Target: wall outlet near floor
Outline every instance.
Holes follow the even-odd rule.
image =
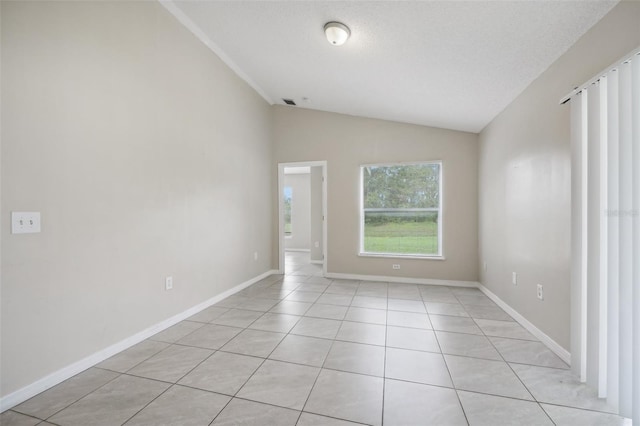
[[[487,269],[487,262],[485,262],[487,261],[483,262],[483,268],[486,273]]]
[[[169,276],[165,278],[165,290],[172,290],[173,288],[173,278],[170,276]]]
[[[392,267],[395,270],[399,270],[400,268],[400,264],[393,264]]]
[[[544,300],[543,285],[539,284],[537,286],[537,298],[541,300]]]
[[[253,257],[254,257],[254,261],[257,261],[258,259],[258,253],[259,252],[255,251]]]
[[[513,285],[517,285],[517,274],[516,272],[512,272],[512,283]]]
[[[315,248],[319,248],[319,242],[317,241],[316,240],[314,244]]]

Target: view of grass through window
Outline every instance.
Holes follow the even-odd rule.
[[[361,170],[363,187],[363,208],[362,217],[363,221],[362,252],[372,254],[409,255],[431,256],[440,254],[439,239],[440,201],[440,163],[419,163],[421,164],[363,166]]]
[[[286,236],[292,236],[291,210],[292,212],[292,187],[284,187],[284,231]]]

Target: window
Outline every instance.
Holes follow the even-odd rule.
[[[292,204],[292,188],[288,186],[284,186],[284,229],[286,237],[291,237],[292,233],[292,224],[291,220]]]
[[[364,255],[379,255],[421,257],[438,257],[442,255],[441,209],[441,172],[442,166],[440,162],[427,162],[412,164],[380,165],[361,166],[362,197],[361,202],[361,212],[360,253]]]

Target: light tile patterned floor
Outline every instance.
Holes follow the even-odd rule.
[[[318,266],[308,264],[308,253],[287,253],[286,276],[271,276],[209,308],[0,415],[1,426],[38,425],[254,425],[343,426],[360,424],[379,425],[620,425],[625,424],[592,391],[576,381],[562,361],[477,289],[324,279]]]

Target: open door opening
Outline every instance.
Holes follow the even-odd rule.
[[[325,276],[327,269],[326,260],[327,234],[326,183],[326,161],[315,161],[311,162],[285,163],[278,164],[279,246],[279,267],[280,273],[290,275],[308,275]]]

